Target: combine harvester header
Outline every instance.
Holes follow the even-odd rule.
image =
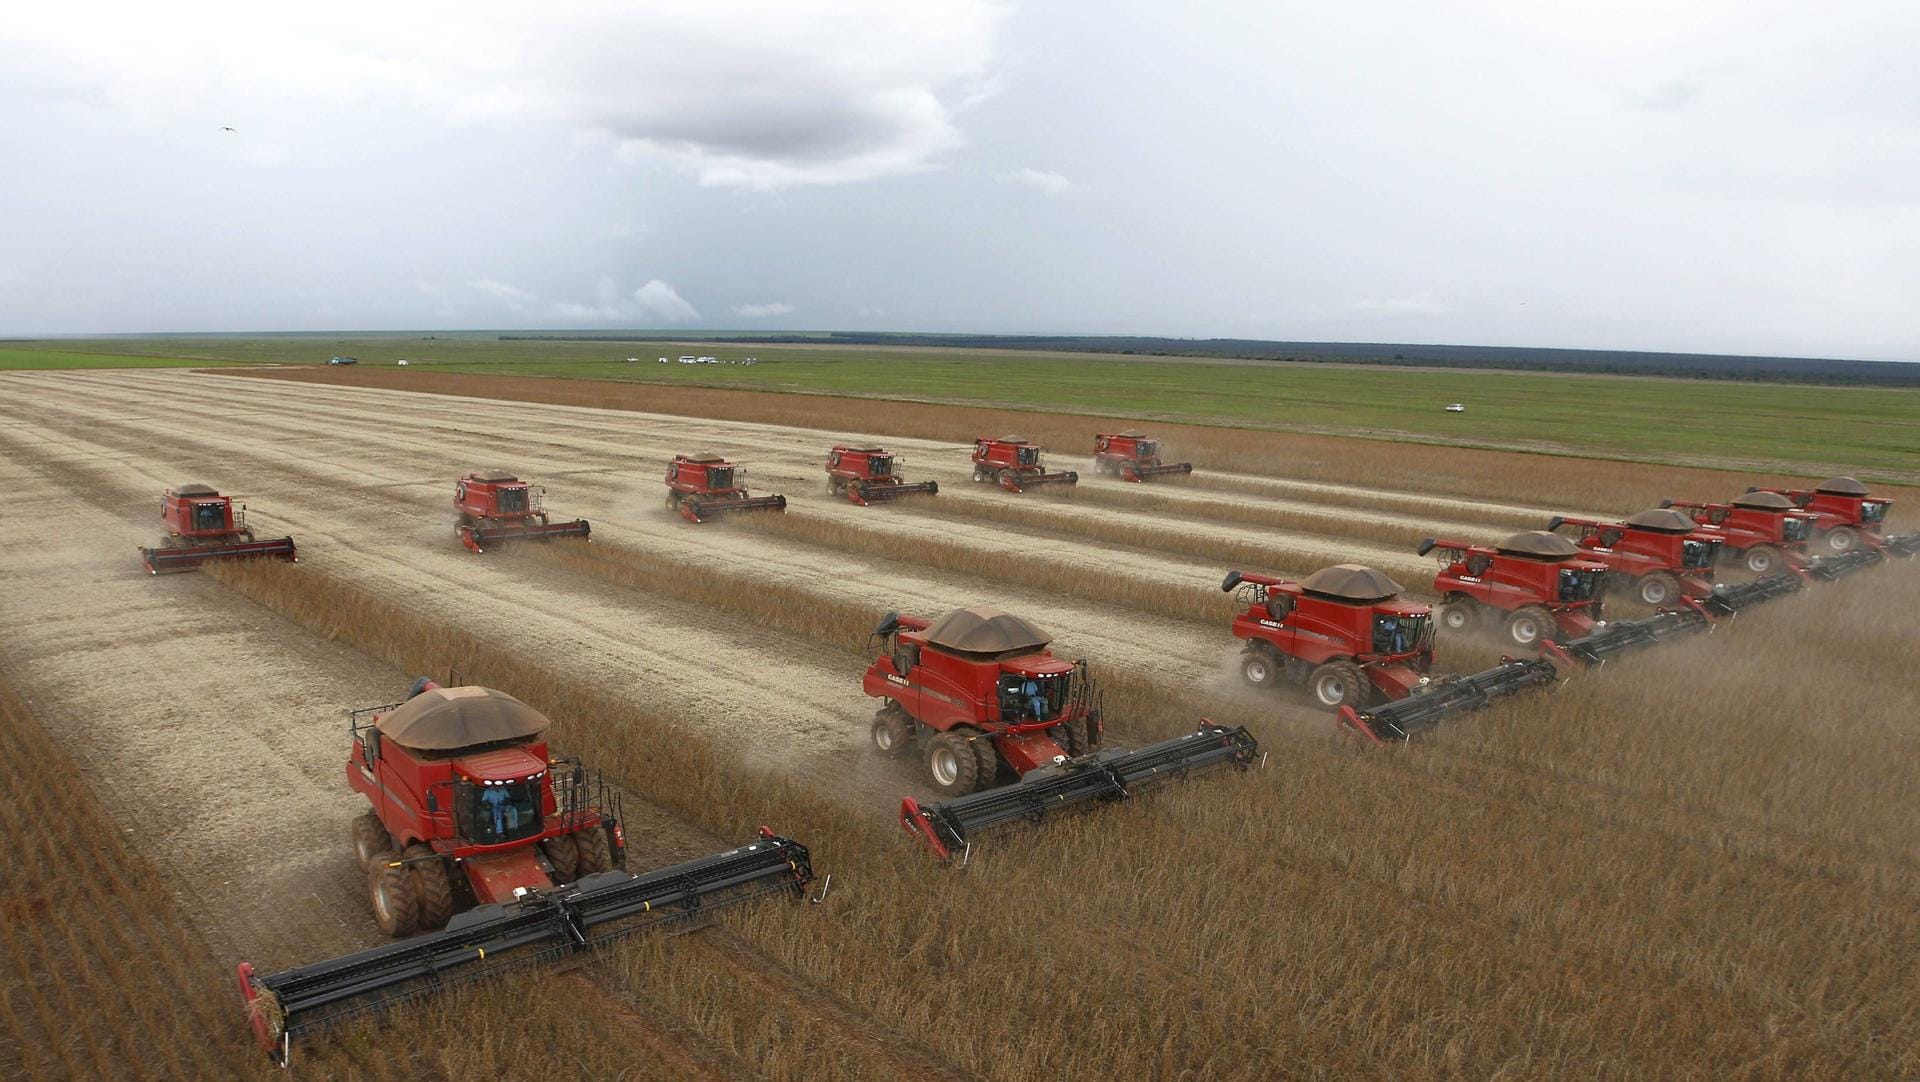
[[[188,483],[164,490],[161,517],[169,533],[158,547],[140,549],[143,566],[153,575],[194,570],[208,560],[256,558],[278,558],[297,563],[297,549],[292,537],[257,539],[245,520],[245,505],[236,509],[231,498],[204,484]]]
[[[1159,441],[1133,431],[1116,433],[1100,433],[1096,435],[1094,456],[1096,469],[1100,472],[1114,474],[1127,481],[1140,482],[1152,477],[1174,474],[1191,474],[1191,462],[1165,463],[1161,458]]]
[[[743,511],[766,510],[785,511],[786,499],[784,495],[750,497],[745,485],[747,471],[712,453],[692,455],[677,454],[668,466],[665,481],[669,490],[665,506],[690,522],[699,523],[717,515]]]
[[[897,473],[904,460],[873,445],[839,444],[830,450],[826,465],[829,494],[843,496],[854,504],[865,507],[877,502],[888,502],[909,495],[936,495],[940,489],[936,480],[907,483]]]
[[[545,489],[535,488],[512,473],[504,470],[478,470],[469,473],[456,482],[453,504],[459,516],[455,531],[464,546],[477,555],[506,541],[541,540],[573,536],[590,539],[590,525],[585,519],[553,523],[540,503]]]
[[[1453,715],[1480,709],[1493,701],[1532,687],[1553,684],[1560,678],[1558,669],[1549,658],[1518,659],[1504,657],[1498,665],[1474,675],[1440,679],[1432,684],[1422,693],[1362,711],[1346,705],[1339,710],[1340,723],[1379,746],[1391,741],[1407,741],[1414,733],[1431,729]]]

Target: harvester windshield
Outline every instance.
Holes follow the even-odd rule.
[[[734,466],[709,466],[706,471],[706,484],[709,490],[719,490],[734,488]]]
[[[1136,444],[1136,457],[1140,459],[1150,459],[1158,456],[1158,445],[1157,440],[1138,440]]]
[[[1696,569],[1706,568],[1712,565],[1717,546],[1715,542],[1687,539],[1682,542],[1682,565],[1687,568]]]
[[[1599,570],[1589,570],[1573,568],[1561,568],[1558,575],[1559,597],[1561,601],[1574,602],[1592,600],[1596,595],[1604,572]]]
[[[891,456],[876,455],[868,458],[868,472],[870,477],[878,477],[889,476],[892,472],[893,460]]]
[[[223,504],[217,500],[193,503],[192,510],[193,529],[197,531],[215,531],[225,528],[225,513]]]
[[[1885,501],[1863,500],[1860,505],[1860,518],[1863,523],[1871,523],[1883,521],[1889,504]]]
[[[1031,446],[1023,446],[1016,449],[1016,463],[1021,466],[1037,466],[1039,462],[1040,448]]]
[[[497,510],[502,513],[518,513],[527,511],[529,507],[529,488],[523,486],[497,489]]]
[[[537,835],[542,831],[540,779],[536,778],[515,782],[478,784],[468,781],[459,782],[456,787],[455,810],[457,830],[462,840],[473,845],[496,845],[520,840]]]
[[[1808,520],[1797,516],[1787,516],[1782,521],[1782,539],[1789,542],[1806,541],[1808,534]]]
[[[1423,651],[1430,643],[1432,630],[1428,615],[1410,615],[1386,613],[1377,613],[1374,618],[1373,633],[1373,649],[1375,653],[1394,655]]]
[[[1045,721],[1058,717],[1069,703],[1070,673],[1044,675],[1004,674],[999,679],[999,705],[1002,720],[1010,722]]]

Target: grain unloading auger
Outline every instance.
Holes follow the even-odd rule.
[[[243,962],[237,972],[256,1035],[270,1055],[284,1064],[292,1039],[365,1013],[499,972],[563,957],[665,922],[685,920],[760,896],[783,892],[802,896],[813,876],[807,849],[763,828],[758,840],[734,850],[635,876],[623,870],[626,846],[618,794],[593,781],[577,760],[552,760],[544,736],[549,719],[513,697],[482,687],[444,688],[423,677],[404,703],[351,712],[347,784],[368,798],[370,809],[353,822],[352,837],[377,924],[401,942],[265,976]]]
[[[456,533],[465,547],[478,555],[507,541],[542,540],[574,536],[590,539],[591,526],[585,519],[554,523],[538,501],[544,490],[535,488],[512,473],[498,470],[483,470],[469,473],[456,482],[454,505],[459,515],[456,525]]]
[[[1083,809],[1092,803],[1128,799],[1156,786],[1216,766],[1250,767],[1259,753],[1257,742],[1244,727],[1221,727],[1203,719],[1198,731],[1131,751],[1108,748],[1031,771],[1015,783],[924,806],[910,796],[902,801],[901,824],[944,862],[959,854],[964,862],[976,836],[992,828],[1013,822],[1035,822],[1059,812]]]
[[[258,539],[246,523],[244,504],[236,509],[231,498],[204,484],[184,484],[165,490],[161,515],[169,533],[160,546],[140,549],[143,566],[153,575],[194,570],[208,560],[259,558],[278,558],[297,563],[297,549],[292,537]]]

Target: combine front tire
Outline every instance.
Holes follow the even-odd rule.
[[[1088,722],[1083,718],[1077,721],[1057,726],[1053,732],[1054,739],[1063,747],[1069,757],[1078,757],[1086,754],[1089,749]]]
[[[411,873],[418,903],[418,929],[431,930],[443,927],[454,912],[454,899],[445,861],[439,859],[430,846],[414,845],[407,848],[401,856],[406,859],[424,858],[404,869]]]
[[[1769,545],[1760,545],[1747,550],[1744,559],[1746,569],[1756,574],[1765,575],[1779,567],[1783,560],[1781,550]]]
[[[1677,579],[1669,573],[1657,572],[1643,577],[1639,582],[1637,588],[1637,595],[1644,604],[1657,607],[1665,605],[1679,597],[1681,592]]]
[[[1471,630],[1478,621],[1480,614],[1474,601],[1465,597],[1454,597],[1439,605],[1438,614],[1440,625],[1450,631],[1463,632]]]
[[[1851,551],[1858,546],[1859,541],[1857,532],[1851,527],[1841,526],[1828,531],[1825,537],[1825,542],[1831,552],[1838,554]]]
[[[891,758],[897,758],[905,749],[909,741],[909,731],[904,713],[897,705],[890,704],[876,712],[871,731],[872,739],[878,751]]]
[[[1277,686],[1282,676],[1282,664],[1274,652],[1265,648],[1254,648],[1244,652],[1240,661],[1241,674],[1246,684],[1252,687],[1266,689]]]
[[[374,857],[393,849],[393,842],[389,833],[374,813],[368,811],[355,818],[352,825],[352,836],[356,857],[363,870],[368,868]]]
[[[1523,648],[1534,648],[1544,639],[1556,633],[1557,625],[1550,611],[1540,606],[1525,606],[1515,611],[1507,620],[1507,635],[1514,644]]]
[[[1335,661],[1323,664],[1313,671],[1307,684],[1317,704],[1330,709],[1337,709],[1344,705],[1350,705],[1358,709],[1364,700],[1367,682],[1359,667],[1349,662]]]
[[[388,849],[375,855],[369,863],[368,876],[370,898],[376,920],[383,932],[391,937],[399,938],[413,934],[419,927],[419,899],[414,875],[408,867],[399,863],[400,855]]]
[[[541,844],[542,849],[552,867],[557,880],[561,884],[573,883],[578,877],[579,851],[574,836],[563,834],[544,840]]]
[[[580,878],[614,869],[614,861],[606,829],[600,825],[574,834],[579,856],[577,871]]]
[[[972,792],[979,786],[979,757],[964,731],[956,729],[941,733],[928,741],[925,762],[930,781],[943,796],[956,797]]]

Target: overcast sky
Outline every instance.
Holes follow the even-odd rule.
[[[0,334],[223,330],[561,327],[897,329],[1544,345],[1920,359],[1920,4],[1839,2],[1185,3],[843,0],[558,2],[101,3],[12,5],[0,24]]]

